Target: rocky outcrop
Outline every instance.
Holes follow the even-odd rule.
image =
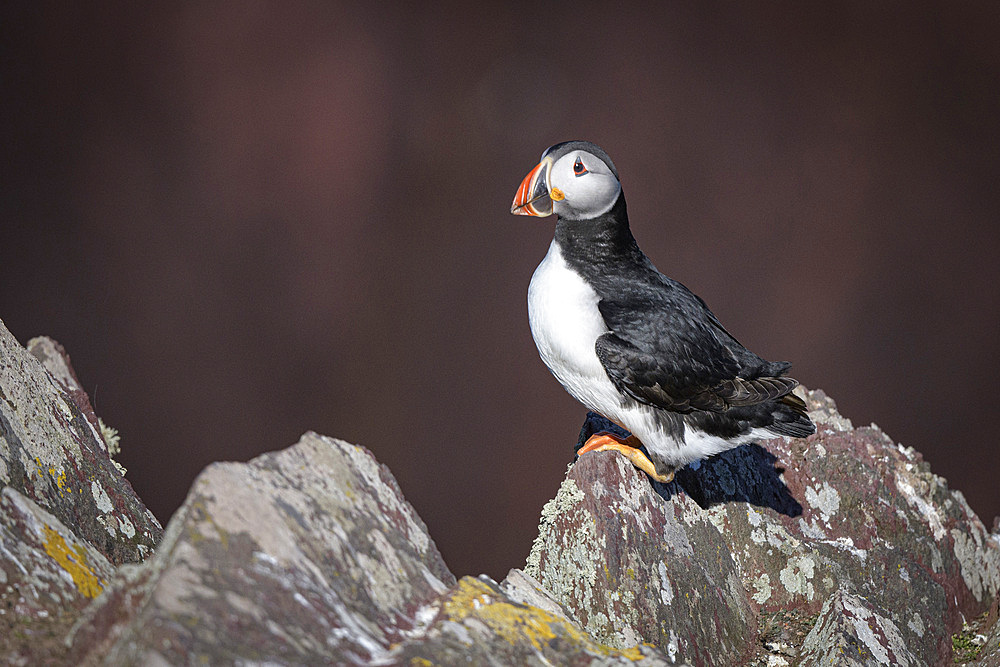
[[[140,574],[92,607],[74,638],[74,653],[110,664],[207,662],[270,661],[301,663],[345,662],[366,663],[381,657],[415,625],[417,611],[446,592],[455,582],[417,515],[402,496],[390,473],[364,448],[309,433],[287,450],[261,456],[247,464],[222,463],[210,465],[197,479],[185,503],[171,521],[162,544]]]
[[[214,463],[201,474],[160,540],[158,527],[108,458],[95,415],[57,344],[41,340],[29,355],[4,329],[0,333],[5,487],[0,498],[1,659],[13,664],[446,664],[699,665],[938,664],[951,661],[957,640],[968,635],[970,652],[988,662],[1000,653],[995,609],[1000,580],[1000,543],[914,451],[898,446],[874,426],[855,429],[820,391],[809,394],[810,412],[821,428],[814,437],[745,446],[681,471],[669,486],[654,483],[613,452],[588,453],[574,464],[543,515],[527,564],[498,583],[484,576],[455,579],[389,471],[362,447],[309,432],[287,449],[243,463]],[[84,493],[94,480],[108,496]],[[136,531],[122,530],[124,517]]]
[[[32,500],[8,486],[0,492],[0,639],[0,665],[59,663],[67,651],[63,640],[81,613],[108,585],[116,569],[100,552]]]
[[[59,664],[66,654],[65,636],[81,612],[110,584],[118,564],[140,561],[151,554],[163,530],[112,461],[89,400],[78,384],[64,350],[51,339],[34,339],[27,350],[18,343],[0,321],[0,567],[0,662],[7,664]]]
[[[913,652],[899,628],[891,618],[892,614],[869,600],[846,592],[842,588],[827,599],[815,624],[803,643],[801,665],[840,665],[845,667],[862,666],[871,664],[918,665],[926,662]]]
[[[762,628],[776,614],[791,614],[811,622],[820,614],[826,633],[810,635],[810,656],[831,641],[865,622],[873,629],[854,638],[869,649],[869,659],[888,655],[886,664],[906,664],[908,655],[920,656],[914,664],[947,662],[952,654],[951,637],[964,622],[986,612],[1000,588],[1000,545],[969,508],[962,495],[932,473],[916,451],[898,446],[875,426],[854,429],[822,392],[811,392],[808,401],[819,432],[807,439],[782,439],[741,447],[679,472],[676,481],[666,486],[653,483],[615,454],[586,455],[574,465],[553,502],[543,512],[542,526],[526,568],[596,637],[618,647],[645,640],[698,664],[743,664],[768,644],[789,657],[798,656],[798,646],[773,641]]]
[[[0,485],[14,488],[48,511],[115,564],[141,561],[152,552],[162,533],[162,528],[112,462],[87,396],[80,388],[62,348],[48,339],[35,339],[32,354],[21,346],[0,321]]]
[[[627,653],[599,644],[565,617],[520,601],[487,578],[454,580],[413,508],[404,500],[390,472],[362,447],[310,433],[288,450],[261,456],[247,464],[213,464],[199,476],[182,508],[175,515],[155,556],[140,568],[133,568],[83,614],[72,639],[72,654],[91,664],[276,662],[282,664],[419,664],[420,659],[445,664],[474,655],[477,664],[527,664],[542,657],[559,662],[571,654],[583,664],[641,660],[657,653],[639,648]]]
[[[552,608],[557,605],[535,582],[529,583],[523,573],[499,585],[485,576],[464,578],[440,600],[428,608],[429,623],[384,657],[380,664],[407,665],[451,665],[464,664],[504,666],[515,665],[640,665],[649,667],[672,664],[654,647],[641,644],[622,650],[602,643],[584,631],[562,611]],[[521,585],[530,586],[530,592],[517,589]],[[526,594],[531,602],[524,601],[521,594]]]

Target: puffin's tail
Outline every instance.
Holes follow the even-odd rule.
[[[805,437],[816,432],[816,427],[808,416],[805,402],[795,394],[788,393],[775,402],[775,409],[771,412],[775,422],[765,428],[773,433],[784,436],[795,437]]]

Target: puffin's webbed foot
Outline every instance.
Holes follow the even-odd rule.
[[[579,456],[589,452],[613,450],[618,452],[624,456],[637,468],[643,471],[653,479],[662,483],[668,483],[673,480],[675,471],[671,470],[663,476],[657,472],[656,467],[646,455],[638,447],[642,444],[633,434],[624,439],[605,433],[593,434],[577,452]]]

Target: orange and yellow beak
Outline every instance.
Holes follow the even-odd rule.
[[[553,159],[546,157],[533,169],[528,173],[521,183],[514,198],[510,212],[517,215],[546,216],[553,214],[553,204],[548,182]]]

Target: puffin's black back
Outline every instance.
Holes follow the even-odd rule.
[[[770,362],[751,352],[729,333],[701,299],[682,284],[661,274],[641,251],[630,230],[623,190],[609,212],[588,220],[557,219],[555,238],[566,262],[587,281],[599,297],[598,308],[610,331],[597,341],[597,354],[617,389],[642,402],[685,414],[703,430],[726,438],[749,426],[763,427],[782,435],[801,437],[816,430],[806,415],[805,403],[790,393],[798,382],[785,376],[791,365],[787,362]],[[558,157],[580,147],[598,156],[614,171],[613,163],[600,148],[588,142],[573,141],[555,145],[542,154]]]

